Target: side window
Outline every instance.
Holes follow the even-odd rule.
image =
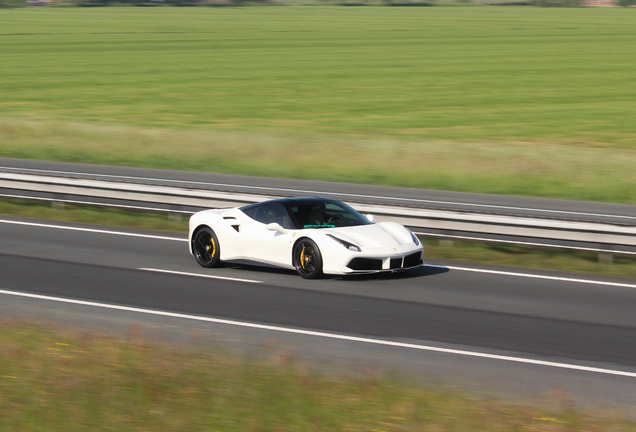
[[[283,228],[292,228],[291,220],[285,208],[280,204],[269,204],[254,207],[245,211],[246,214],[257,221],[263,223],[263,224],[276,223],[280,224]]]
[[[340,206],[329,202],[326,206],[325,215],[326,220],[331,224],[335,226],[348,226],[350,223],[350,218],[346,211]]]
[[[258,206],[254,206],[247,209],[242,209],[245,214],[251,218],[257,220],[256,215],[256,214],[258,211],[259,207]]]

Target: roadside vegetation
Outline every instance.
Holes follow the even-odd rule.
[[[307,6],[301,7],[193,8],[25,8],[0,10],[0,50],[3,54],[0,87],[0,157],[25,158],[406,186],[422,188],[636,204],[636,133],[632,124],[636,114],[636,86],[632,85],[636,59],[635,8],[557,9],[506,7],[442,7],[424,8]]]
[[[485,395],[466,395],[458,391],[372,370],[364,370],[355,376],[328,367],[319,372],[295,359],[283,349],[270,347],[250,356],[233,354],[221,348],[198,343],[174,344],[145,336],[139,327],[131,330],[127,338],[96,332],[77,332],[66,328],[20,321],[2,320],[0,324],[0,431],[176,431],[355,431],[477,431],[504,432],[549,431],[626,432],[636,430],[636,423],[623,411],[604,411],[576,405],[569,396],[556,390],[542,400],[512,401]]]
[[[419,236],[425,248],[424,260],[446,260],[548,270],[576,272],[609,276],[633,278],[636,273],[636,256],[614,254],[609,262],[603,262],[597,253],[556,248],[543,248],[515,245],[481,243],[468,241],[452,241],[426,236]],[[170,217],[165,214],[76,205],[66,205],[62,208],[55,208],[49,203],[9,199],[0,199],[0,214],[7,215],[80,223],[97,224],[120,227],[166,231],[180,233],[185,237],[188,230],[188,215]]]

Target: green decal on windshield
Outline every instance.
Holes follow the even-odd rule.
[[[335,225],[304,225],[304,228],[335,228]]]

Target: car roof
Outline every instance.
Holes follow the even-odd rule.
[[[317,203],[340,202],[330,198],[307,196],[309,197],[295,197],[274,199],[261,202],[241,207],[242,210],[248,209],[254,207],[266,204],[273,204],[277,203],[286,206],[295,204],[304,205],[313,203]]]

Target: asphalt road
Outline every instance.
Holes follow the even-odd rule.
[[[195,328],[209,336],[211,341],[234,346],[259,346],[271,340],[309,361],[379,367],[445,383],[541,395],[556,390],[569,392],[587,403],[636,408],[636,280],[487,268],[436,262],[417,270],[396,275],[336,277],[315,281],[301,279],[294,272],[243,265],[227,265],[217,269],[201,269],[188,253],[185,235],[176,235],[4,218],[0,222],[0,315],[5,316],[26,315],[44,319],[71,320],[75,326],[100,325],[109,329],[136,323],[189,334]]]

